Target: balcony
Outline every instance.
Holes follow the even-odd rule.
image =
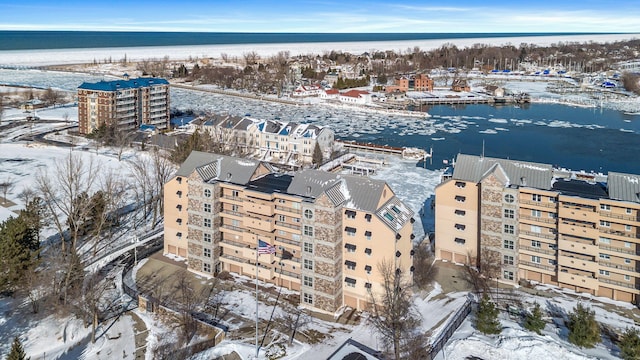
[[[244,229],[240,227],[226,224],[222,224],[221,226],[220,224],[220,228],[226,230],[230,230],[228,231],[234,234],[242,235],[244,231]]]
[[[273,232],[274,228],[274,226],[273,221],[269,220],[263,220],[256,218],[245,217],[243,223],[245,227],[257,230],[268,232]]]
[[[636,284],[632,281],[628,282],[622,282],[608,279],[601,277],[600,276],[599,281],[603,283],[621,287],[628,289],[633,289],[638,290],[640,289],[640,285]]]
[[[226,239],[220,243],[221,246],[228,245],[229,245],[242,249],[250,248],[250,245],[246,243],[234,241]]]
[[[300,209],[296,209],[279,205],[276,205],[275,208],[276,210],[290,213],[297,214],[301,214],[301,210]]]
[[[520,215],[520,220],[525,220],[531,222],[541,222],[547,224],[556,224],[557,222],[557,218],[551,218],[543,216],[539,217],[536,217],[528,215]]]
[[[301,226],[299,225],[290,224],[285,222],[277,221],[275,221],[276,228],[277,227],[283,227],[294,230],[297,232],[300,232],[301,230]]]
[[[613,263],[608,261],[600,260],[599,263],[602,266],[608,267],[614,269],[618,269],[633,272],[639,272],[640,270],[632,266],[620,264]]]
[[[595,257],[599,255],[599,246],[591,244],[587,244],[575,241],[569,241],[564,239],[560,239],[558,243],[559,249],[576,253],[580,254],[584,254]]]
[[[639,220],[636,216],[628,214],[624,214],[614,213],[611,211],[601,211],[603,210],[599,211],[600,216],[605,217],[616,219],[619,219],[628,221],[635,222]]]
[[[601,226],[600,231],[601,232],[627,238],[636,239],[640,238],[640,235],[629,232],[622,231],[610,229],[611,228],[602,227]]]
[[[242,266],[248,264],[249,264],[248,260],[233,256],[231,255],[223,254],[219,257],[224,261],[225,261],[233,263],[237,265]]]
[[[555,274],[556,270],[556,267],[552,265],[545,265],[543,264],[520,260],[519,262],[519,266],[531,267],[537,269],[542,270]]]
[[[588,276],[573,274],[566,272],[559,271],[558,274],[558,282],[571,285],[594,290],[598,288],[599,284],[598,283],[598,279]]]
[[[282,276],[290,278],[288,279],[284,278],[287,280],[291,280],[298,281],[300,280],[300,275],[289,271],[283,270],[279,268],[275,268],[275,272],[281,275]]]
[[[520,235],[533,236],[531,237],[542,238],[552,240],[556,240],[556,234],[542,233],[533,232],[528,230],[520,230],[519,233]]]
[[[539,201],[541,202],[536,201],[520,199],[518,203],[523,204],[535,206],[547,208],[556,208],[556,203],[552,202],[544,201]]]
[[[554,255],[555,257],[556,251],[557,250],[553,249],[547,249],[540,247],[536,247],[520,245],[519,248],[522,250],[530,251],[532,252],[545,254],[550,255]],[[548,245],[545,242],[544,245]]]
[[[290,240],[285,238],[277,237],[275,239],[276,242],[279,242],[291,245],[298,247],[300,247],[300,242],[298,241]]]
[[[579,270],[597,269],[597,262],[590,260],[582,259],[578,257],[572,257],[564,255],[560,255],[558,258],[558,264],[561,266],[572,268]]]
[[[222,199],[231,200],[230,203],[242,203],[243,201],[243,199],[238,196],[234,196],[224,195],[221,197]]]
[[[640,252],[636,250],[633,248],[622,248],[614,247],[602,244],[600,244],[599,247],[600,249],[617,252],[620,253],[634,255],[640,255]]]
[[[272,206],[263,204],[253,203],[255,202],[246,201],[244,204],[244,211],[249,212],[261,215],[267,216],[271,216],[274,214],[274,210]]]

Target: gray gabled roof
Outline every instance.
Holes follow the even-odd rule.
[[[183,163],[176,173],[176,176],[189,176],[195,169],[202,178],[204,182],[208,182],[218,180],[238,184],[247,184],[255,172],[261,161],[233,157],[197,151],[193,151]]]
[[[640,202],[640,175],[626,174],[625,173],[609,172],[607,181],[609,197],[612,199],[637,203]]]
[[[463,154],[458,154],[455,165],[452,179],[470,181],[478,183],[494,165],[498,163],[510,181],[510,185],[524,186],[547,190],[551,189],[553,174],[552,166],[548,164],[537,163],[522,161],[492,158]]]

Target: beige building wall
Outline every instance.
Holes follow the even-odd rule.
[[[478,256],[478,237],[479,227],[478,220],[479,216],[478,209],[478,185],[471,182],[450,179],[437,186],[435,192],[435,198],[436,204],[435,208],[436,258],[453,262],[475,264]],[[463,228],[456,225],[465,225]]]
[[[187,224],[188,216],[188,183],[187,178],[181,176],[177,176],[168,181],[164,187],[164,248],[163,253],[176,255],[187,259],[187,240],[188,228]]]

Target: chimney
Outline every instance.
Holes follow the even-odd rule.
[[[521,177],[520,180],[520,185],[523,186],[527,186],[526,177]]]

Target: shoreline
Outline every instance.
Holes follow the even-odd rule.
[[[32,67],[91,63],[95,61],[100,62],[110,58],[115,62],[125,57],[130,61],[139,61],[147,59],[161,59],[167,56],[172,60],[192,58],[219,58],[223,53],[233,57],[239,57],[248,52],[255,52],[259,55],[265,57],[276,55],[279,51],[288,51],[291,56],[310,54],[320,54],[336,51],[348,52],[354,54],[359,54],[367,52],[393,50],[394,51],[404,51],[409,48],[418,47],[423,50],[433,50],[445,44],[450,44],[460,47],[470,47],[476,44],[495,46],[511,44],[517,46],[522,43],[533,44],[540,46],[547,46],[554,43],[565,42],[596,43],[620,41],[640,38],[640,33],[628,33],[626,34],[569,35],[507,37],[434,39],[424,40],[333,42],[297,43],[245,44],[160,46],[103,48],[54,49],[36,50],[6,50],[0,51],[0,66]]]

